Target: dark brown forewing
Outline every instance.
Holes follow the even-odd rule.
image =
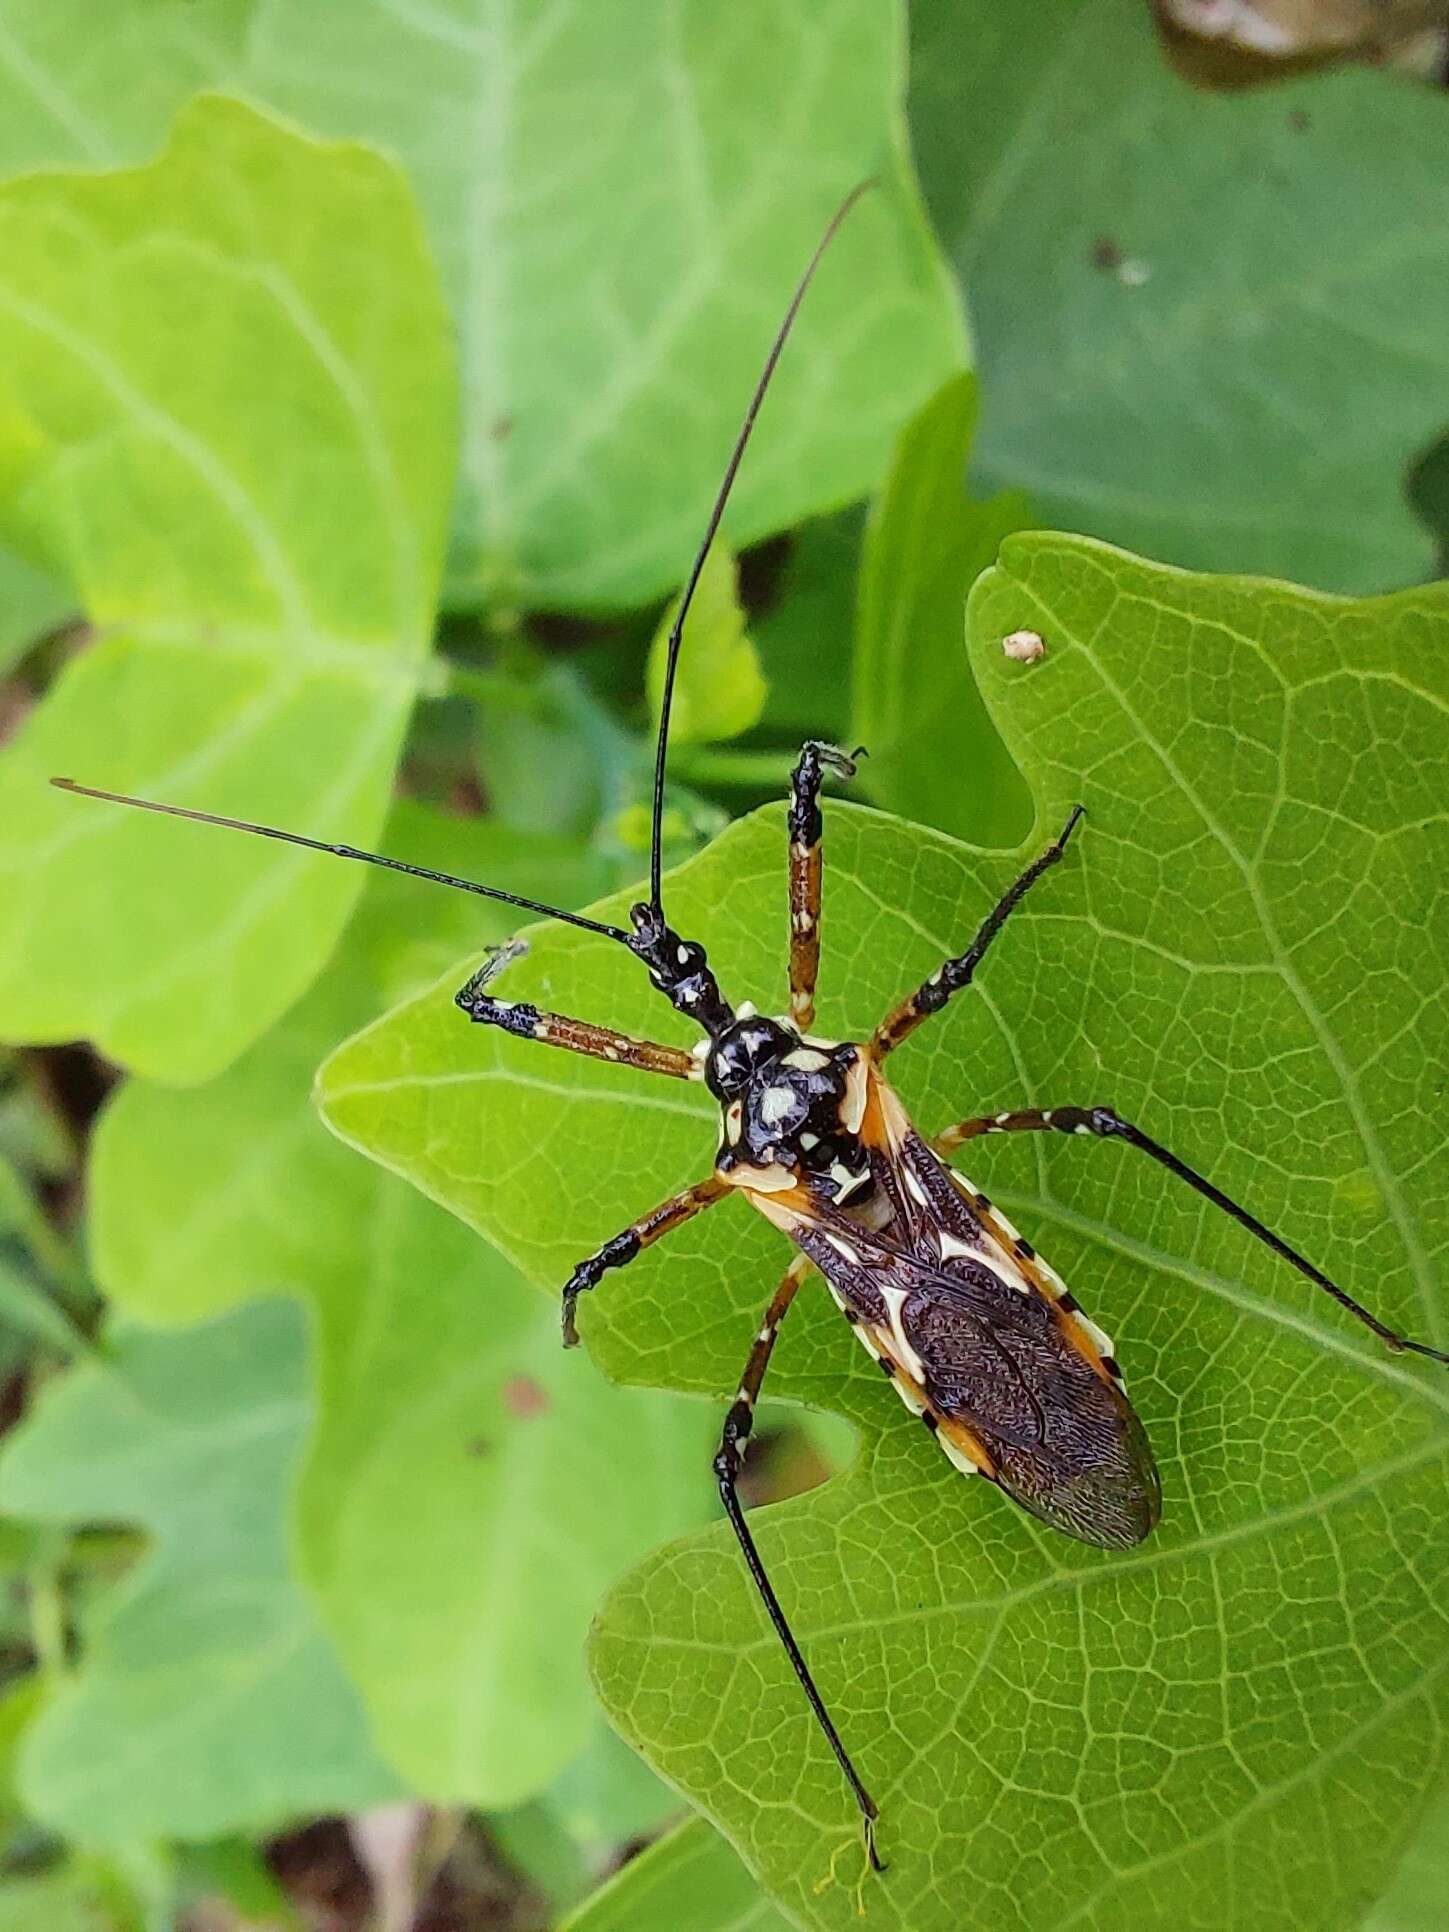
[[[1144,1429],[1122,1391],[1065,1339],[1052,1305],[998,1281],[985,1261],[955,1260],[950,1271],[925,1271],[901,1308],[901,1326],[921,1361],[927,1392],[945,1414],[958,1417],[976,1432],[993,1458],[999,1484],[1032,1514],[1081,1542],[1112,1547],[1135,1546],[1151,1531],[1160,1516],[1160,1482]],[[1033,1405],[1039,1426],[1027,1440],[1016,1425],[1020,1401],[999,1402],[1004,1360]]]
[[[1096,1546],[1127,1547],[1143,1541],[1160,1516],[1160,1483],[1145,1432],[1122,1391],[1066,1339],[1053,1304],[1000,1278],[985,1258],[953,1257],[948,1266],[931,1264],[824,1204],[791,1232],[831,1281],[848,1314],[885,1332],[898,1329],[905,1346],[893,1352],[917,1379],[931,1407],[965,1425],[990,1454],[1001,1486],[1027,1510],[1064,1533]]]

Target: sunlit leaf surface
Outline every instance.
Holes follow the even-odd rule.
[[[445,318],[404,181],[382,157],[357,147],[319,145],[237,104],[210,97],[187,109],[163,158],[135,173],[35,175],[0,188],[0,419],[9,429],[0,466],[0,527],[58,567],[97,630],[0,760],[0,1034],[47,1041],[88,1034],[113,1058],[162,1078],[197,1079],[223,1066],[297,997],[324,962],[355,900],[361,879],[268,842],[239,840],[66,796],[46,787],[51,774],[367,844],[380,827],[431,628],[451,474],[453,395]]]
[[[411,882],[375,876],[342,951],[305,1002],[222,1078],[181,1095],[136,1080],[108,1110],[99,1135],[93,1178],[97,1274],[120,1305],[153,1322],[189,1321],[265,1290],[301,1297],[313,1320],[318,1411],[298,1492],[294,1529],[299,1567],[367,1709],[378,1747],[420,1793],[440,1801],[509,1806],[534,1795],[578,1753],[596,1720],[579,1655],[601,1589],[631,1560],[708,1509],[709,1417],[694,1405],[612,1388],[559,1349],[557,1317],[488,1246],[404,1185],[341,1148],[316,1119],[309,1097],[315,1065],[339,1038],[478,936],[502,930],[498,908]],[[403,807],[389,826],[388,847],[406,857],[568,899],[587,897],[595,868],[564,843],[472,827]],[[630,1469],[626,1502],[599,1485],[618,1469]]]
[[[584,0],[449,0],[407,8],[385,0],[331,0],[323,7],[274,7],[255,0],[195,0],[118,8],[116,21],[84,0],[0,0],[0,76],[15,87],[15,125],[0,129],[0,165],[110,161],[152,151],[176,102],[208,82],[276,107],[311,129],[372,142],[400,160],[416,187],[455,318],[463,385],[463,438],[450,576],[455,602],[579,607],[646,600],[680,581],[767,343],[830,209],[863,176],[878,174],[884,189],[857,213],[816,290],[769,403],[769,434],[742,474],[726,527],[738,545],[866,493],[902,420],[963,357],[957,304],[917,206],[903,138],[904,8],[895,0],[731,0],[640,0],[604,8]]]
[[[775,1391],[837,1410],[858,1423],[862,1451],[848,1474],[760,1521],[762,1546],[845,1733],[882,1801],[889,1876],[864,1893],[868,1925],[923,1932],[969,1927],[1312,1928],[1342,1925],[1383,1886],[1442,1768],[1449,1636],[1449,1392],[1442,1373],[1396,1361],[1240,1232],[1120,1148],[1022,1141],[985,1147],[979,1174],[1111,1333],[1163,1465],[1167,1514],[1152,1542],[1128,1557],[1073,1546],[952,1472],[815,1292],[801,1298],[778,1350]],[[1082,799],[1090,815],[1076,848],[1001,937],[974,995],[901,1050],[894,1074],[923,1126],[1017,1102],[1111,1101],[1245,1198],[1388,1317],[1443,1343],[1449,1324],[1438,1281],[1449,1225],[1438,1168],[1449,1019],[1444,1010],[1449,596],[1436,589],[1355,605],[1263,583],[1185,577],[1078,539],[1018,537],[971,600],[975,671],[1039,803],[1038,842]],[[709,1163],[715,1132],[698,1090],[458,1031],[449,979],[344,1046],[323,1071],[323,1106],[338,1130],[482,1228],[553,1291],[580,1254]],[[854,1925],[852,1808],[724,1532],[719,1530],[661,1552],[613,1592],[594,1634],[595,1678],[617,1723],[728,1834],[788,1913],[814,1928]],[[828,813],[823,1026],[855,1034],[972,928],[1014,865],[897,821],[843,805]],[[616,1376],[721,1394],[731,1390],[784,1255],[779,1239],[731,1202],[608,1281],[581,1318],[594,1358]],[[673,882],[672,915],[708,940],[726,986],[772,1010],[784,990],[783,822],[777,809],[735,825]],[[673,1039],[679,1031],[621,948],[549,930],[510,978],[515,993]],[[1044,636],[1039,664],[1008,661],[999,639],[1019,627]]]

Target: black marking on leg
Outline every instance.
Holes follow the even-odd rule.
[[[969,947],[961,954],[948,959],[878,1025],[869,1046],[872,1054],[878,1061],[900,1044],[924,1018],[940,1010],[954,994],[966,988],[998,932],[1035,882],[1060,859],[1085,808],[1076,805],[1057,839],[1017,877],[982,923]]]
[[[1001,1131],[1023,1132],[1048,1131],[1091,1136],[1122,1142],[1137,1149],[1196,1192],[1326,1294],[1395,1352],[1410,1352],[1449,1366],[1449,1352],[1406,1336],[1389,1327],[1249,1211],[1181,1159],[1126,1119],[1112,1106],[1033,1108],[993,1117]],[[939,1145],[951,1148],[985,1128],[982,1121],[965,1121],[939,1137]],[[1069,1294],[1062,1293],[1057,1304],[1067,1312],[1077,1312],[1078,1305]]]

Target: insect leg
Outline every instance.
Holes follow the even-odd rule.
[[[564,1346],[571,1347],[578,1345],[575,1310],[579,1295],[594,1288],[608,1270],[628,1264],[644,1249],[715,1203],[731,1191],[729,1184],[712,1175],[673,1196],[603,1244],[601,1248],[576,1266],[562,1292],[562,1323]]]
[[[827,770],[847,780],[856,773],[854,759],[829,744],[814,740],[804,743],[792,776],[788,819],[789,839],[789,952],[790,1016],[798,1030],[808,1031],[814,1020],[816,984],[819,966],[823,823],[818,800]]]
[[[948,960],[878,1025],[870,1044],[871,1055],[877,1062],[902,1042],[925,1019],[942,1008],[953,994],[967,987],[989,946],[1032,885],[1061,858],[1084,808],[1075,806],[1058,838],[1017,878],[983,922],[967,951]]]
[[[735,1399],[728,1412],[714,1466],[723,1506],[770,1619],[823,1732],[861,1810],[867,1854],[874,1870],[884,1870],[876,1849],[874,1827],[879,1814],[877,1806],[854,1767],[812,1677],[764,1567],[738,1496],[737,1483],[753,1421],[753,1412],[780,1325],[810,1264],[807,1257],[800,1254],[789,1266],[769,1306],[749,1356]]]
[[[935,1138],[931,1145],[943,1154],[980,1135],[1000,1132],[1055,1131],[1119,1140],[1143,1152],[1223,1212],[1327,1294],[1396,1352],[1412,1352],[1449,1365],[1449,1353],[1405,1336],[1387,1326],[1257,1218],[1171,1152],[1107,1106],[1014,1111],[960,1122]]]
[[[497,999],[485,990],[498,974],[526,949],[520,941],[492,949],[483,965],[455,995],[455,1003],[473,1021],[500,1027],[511,1034],[638,1069],[683,1079],[703,1080],[704,1064],[688,1051],[640,1039],[567,1016],[545,1012],[528,1002]]]

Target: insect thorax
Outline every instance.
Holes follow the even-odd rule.
[[[788,1020],[755,1016],[746,1007],[735,1024],[710,1043],[705,1060],[706,1081],[722,1106],[723,1132],[715,1167],[726,1179],[745,1170],[799,1174],[824,1198],[844,1203],[869,1186],[870,1162],[859,1136],[865,1093],[865,1063],[859,1046],[804,1037]]]

